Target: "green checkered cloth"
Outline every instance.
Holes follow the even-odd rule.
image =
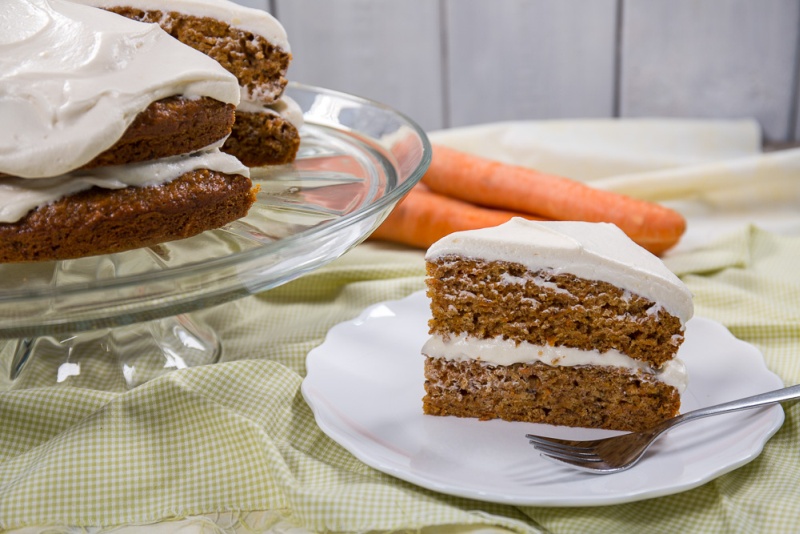
[[[117,365],[101,355],[87,359],[97,365],[54,387],[52,361],[30,361],[24,389],[7,389],[11,346],[3,350],[0,390],[0,526],[7,528],[48,524],[90,526],[145,524],[224,512],[243,519],[239,526],[252,533],[271,524],[245,525],[249,511],[267,511],[274,520],[315,532],[414,531],[435,526],[450,532],[482,526],[527,532],[796,532],[800,523],[800,403],[786,406],[786,422],[756,460],[701,487],[675,495],[622,505],[578,508],[514,507],[457,498],[422,489],[365,466],[319,430],[300,392],[307,352],[322,342],[329,327],[354,317],[372,303],[403,297],[423,288],[424,264],[421,252],[368,242],[323,269],[274,290],[196,314],[222,336],[224,363],[171,372],[128,391],[116,373]],[[762,349],[769,367],[788,384],[800,383],[800,237],[779,236],[750,226],[694,252],[672,255],[667,262],[686,282],[696,298],[696,314],[725,323],[735,335]]]

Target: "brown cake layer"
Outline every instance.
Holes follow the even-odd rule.
[[[657,368],[674,357],[683,339],[681,321],[643,297],[629,293],[609,283],[585,280],[569,274],[532,273],[520,264],[504,262],[489,262],[464,258],[443,258],[435,263],[428,262],[428,295],[431,300],[432,317],[429,322],[430,334],[466,333],[479,339],[498,337],[540,345],[561,346],[605,352],[614,349]]]
[[[238,78],[239,84],[260,101],[266,104],[276,102],[283,92],[287,81],[285,76],[291,59],[291,54],[275,46],[262,37],[230,26],[222,21],[205,17],[197,17],[172,11],[144,10],[121,6],[109,8],[109,10],[138,21],[159,24],[165,31],[185,44],[210,56]]]
[[[70,196],[32,211],[18,222],[0,224],[0,263],[57,260],[119,252],[189,237],[210,229],[217,228],[244,216],[255,200],[255,191],[249,178],[239,175],[229,175],[207,170],[197,170],[186,174],[167,184],[147,187],[130,187],[118,190],[94,188]]]
[[[435,358],[425,358],[426,395],[423,399],[423,413],[442,416],[447,415],[485,419],[501,418],[505,420],[630,431],[644,430],[679,413],[680,397],[675,388],[647,377],[616,368],[588,366],[568,367],[555,367],[540,363],[505,366],[492,366],[472,360],[461,362]]]
[[[89,168],[146,161],[198,151],[221,140],[230,133],[235,119],[235,107],[231,104],[226,104],[207,97],[192,99],[175,96],[154,102],[137,116],[120,139],[111,147],[100,154],[82,168]]]
[[[297,129],[293,124],[279,115],[268,113],[255,113],[236,111],[236,121],[230,136],[222,147],[223,151],[236,157],[247,166],[251,167],[286,164],[294,160],[300,144],[300,137]]]

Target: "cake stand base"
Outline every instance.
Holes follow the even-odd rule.
[[[3,352],[11,352],[9,374],[12,389],[19,389],[62,385],[107,390],[130,389],[170,372],[184,368],[215,363],[222,357],[222,346],[214,330],[196,318],[184,314],[172,317],[124,326],[61,336],[46,336],[19,339],[8,343]]]

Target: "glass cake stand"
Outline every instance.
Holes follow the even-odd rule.
[[[1,359],[10,388],[25,387],[26,368],[39,357],[55,362],[52,380],[61,383],[82,372],[76,355],[97,354],[119,361],[126,384],[132,387],[168,370],[217,362],[221,344],[214,331],[189,313],[279,286],[336,259],[368,236],[421,177],[430,162],[431,147],[422,129],[410,119],[384,105],[348,94],[292,83],[286,93],[300,105],[305,118],[298,155],[294,164],[251,169],[251,178],[261,188],[256,202],[246,217],[227,226],[191,238],[123,253],[56,262],[0,265],[0,340],[4,340]],[[160,361],[153,365],[154,353]]]

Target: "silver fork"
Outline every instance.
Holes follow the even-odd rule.
[[[646,431],[624,434],[604,439],[580,441],[558,439],[528,434],[526,436],[534,447],[541,452],[543,457],[559,463],[566,464],[587,472],[602,474],[608,474],[622,471],[630,468],[638,462],[649,447],[661,434],[680,424],[709,416],[743,410],[800,398],[800,384],[777,390],[688,412],[667,420]]]

